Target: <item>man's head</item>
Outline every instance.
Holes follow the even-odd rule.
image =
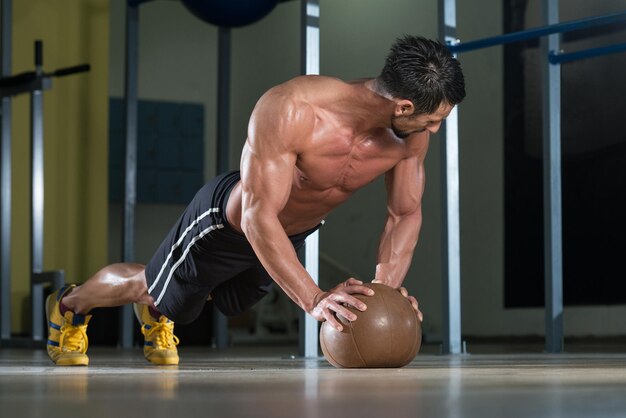
[[[390,50],[384,67],[378,79],[379,84],[398,102],[396,117],[407,117],[420,115],[443,114],[448,115],[450,109],[463,100],[465,96],[465,86],[463,74],[459,63],[445,46],[438,42],[421,37],[408,35],[396,40]]]

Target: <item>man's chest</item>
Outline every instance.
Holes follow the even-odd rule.
[[[298,171],[296,181],[302,182],[303,186],[322,190],[332,188],[338,188],[348,191],[353,191],[368,184],[377,177],[391,169],[401,160],[409,155],[409,151],[404,143],[386,138],[352,138],[346,139],[339,137],[326,139],[298,155],[296,166]]]

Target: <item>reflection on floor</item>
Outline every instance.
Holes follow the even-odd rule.
[[[437,347],[426,346],[411,365],[401,369],[342,370],[332,368],[323,358],[303,359],[295,356],[296,347],[248,347],[218,351],[203,347],[181,348],[181,364],[176,367],[153,367],[145,361],[140,349],[125,350],[90,346],[91,366],[78,368],[54,367],[43,350],[0,348],[0,416],[31,417],[184,417],[200,415],[204,417],[465,417],[499,418],[527,417],[626,417],[626,346],[621,346],[600,354],[581,351],[555,355],[512,349],[518,354],[492,354],[497,348],[474,345],[475,354],[448,356],[437,355]]]

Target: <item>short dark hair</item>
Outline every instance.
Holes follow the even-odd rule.
[[[465,87],[464,78],[460,64],[452,55],[448,48],[439,42],[416,36],[406,35],[397,39],[391,48],[380,76],[379,80],[386,91],[396,98],[408,99],[414,104],[416,114],[428,114],[436,112],[442,103],[453,105],[460,103],[465,97]]]

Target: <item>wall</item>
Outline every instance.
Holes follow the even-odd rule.
[[[107,185],[106,166],[107,140],[108,40],[108,1],[102,0],[71,1],[22,0],[13,2],[12,59],[12,74],[34,70],[34,40],[43,40],[43,65],[46,72],[87,62],[93,67],[89,73],[53,79],[52,89],[44,92],[45,192],[44,237],[44,270],[64,269],[68,282],[80,281],[92,271],[106,261],[107,227]],[[29,95],[19,95],[12,101],[12,240],[11,244],[12,308],[12,331],[18,333],[29,332],[30,280],[30,101]]]

